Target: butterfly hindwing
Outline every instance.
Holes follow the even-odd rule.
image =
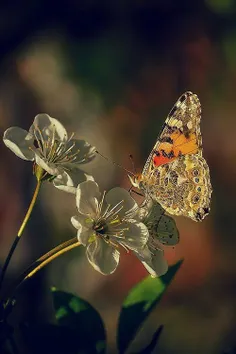
[[[165,214],[165,210],[161,206],[160,204],[155,201],[148,204],[139,210],[144,214],[146,210],[146,216],[144,217],[145,223],[148,228],[150,236],[155,240],[159,241],[161,244],[171,246],[176,245],[179,241],[179,233],[174,219],[171,217]]]

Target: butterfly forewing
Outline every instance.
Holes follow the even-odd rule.
[[[202,155],[202,142],[200,130],[201,110],[200,102],[196,94],[188,91],[180,97],[168,115],[163,127],[154,147],[151,152],[144,166],[142,174],[145,175],[149,173],[153,168],[170,162],[179,156],[189,154],[197,154]]]

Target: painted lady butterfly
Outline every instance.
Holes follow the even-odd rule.
[[[132,185],[142,190],[147,200],[151,199],[159,203],[170,214],[189,217],[195,221],[202,221],[209,212],[210,208],[210,202],[212,191],[209,168],[206,161],[202,155],[202,141],[200,129],[201,111],[201,106],[197,95],[190,92],[185,92],[178,100],[170,112],[165,122],[161,133],[144,166],[142,173],[130,178]]]

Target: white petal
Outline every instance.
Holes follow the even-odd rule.
[[[59,141],[65,141],[68,139],[67,132],[63,125],[56,119],[51,117],[47,114],[39,114],[35,117],[33,125],[31,126],[29,131],[30,131],[33,135],[35,130],[37,127],[40,131],[44,139],[47,140],[48,137],[52,137],[54,133],[55,135],[55,139]],[[37,134],[37,129],[36,132]]]
[[[94,223],[93,219],[90,218],[86,215],[85,215],[78,213],[77,215],[72,217],[71,220],[72,224],[76,229],[80,229],[81,227],[81,226],[87,229],[90,228],[92,228]]]
[[[158,277],[165,274],[168,270],[168,265],[167,261],[164,256],[164,251],[160,249],[159,249],[155,251],[153,256],[152,259],[152,265],[153,269]]]
[[[153,202],[151,198],[146,198],[142,203],[140,206],[138,211],[138,215],[141,220],[143,220],[148,217],[149,214],[154,202]],[[159,214],[161,213],[157,212],[158,215],[161,215]]]
[[[7,147],[19,157],[25,160],[28,160],[33,161],[34,159],[34,153],[31,149],[33,146],[34,139],[32,135],[28,132],[25,130],[18,127],[11,127],[6,130],[3,137],[3,141]]]
[[[93,160],[96,155],[96,148],[91,146],[89,143],[84,140],[72,139],[66,144],[68,150],[73,144],[73,148],[70,151],[68,156],[73,155],[74,157],[72,162],[68,163],[64,163],[62,164],[68,167],[74,168],[74,166],[90,162],[92,160]]]
[[[92,181],[86,181],[79,184],[76,191],[76,204],[79,212],[83,214],[89,215],[93,217],[97,216],[98,206],[98,200],[100,196],[99,188],[96,182]]]
[[[146,244],[144,247],[138,250],[133,250],[133,251],[139,259],[143,262],[143,261],[147,262],[151,262],[152,258],[152,253],[150,251],[148,246]]]
[[[135,210],[138,211],[138,206],[134,199],[130,196],[130,193],[126,190],[122,188],[118,187],[112,189],[106,194],[105,199],[106,203],[111,205],[111,207],[115,206],[116,205],[121,201],[123,201],[122,206],[123,204],[123,206],[122,210],[118,213],[121,218],[125,216],[129,213],[130,214],[134,212]]]
[[[35,153],[35,160],[36,164],[43,168],[44,170],[50,174],[50,175],[55,176],[62,173],[62,169],[61,168],[57,168],[59,167],[53,163],[47,161],[47,159],[42,157],[37,154],[39,153]]]
[[[126,229],[124,232],[124,238],[120,239],[116,237],[116,241],[121,243],[125,245],[127,247],[132,250],[137,250],[144,247],[146,245],[149,235],[149,233],[147,227],[142,223],[135,220],[129,219],[131,220],[121,223],[123,224],[119,226],[120,230],[122,228]],[[114,233],[115,231],[115,227],[112,231]]]
[[[160,276],[164,275],[167,271],[168,269],[168,264],[165,258],[164,257],[164,251],[160,249],[155,249],[157,250],[152,250],[151,257],[151,259],[146,259],[144,260],[143,256],[140,254],[136,253],[137,257],[141,260],[144,266],[147,270],[153,277]]]
[[[105,275],[112,274],[116,269],[118,265],[119,261],[119,252],[116,248],[111,245],[107,243],[101,238],[96,238],[95,242],[90,243],[86,251],[88,259],[90,263],[96,270]]]
[[[85,181],[90,180],[94,180],[92,176],[85,173],[82,170],[78,169],[74,169],[71,171],[65,171],[61,174],[56,177],[53,181],[54,186],[59,189],[69,193],[76,194],[76,189],[78,185],[79,184]]]
[[[71,218],[71,222],[74,227],[78,230],[81,230],[82,227],[80,217],[79,218],[76,214],[76,216],[72,216]]]
[[[78,240],[82,245],[86,246],[88,243],[89,239],[93,233],[93,231],[91,228],[92,222],[91,218],[90,221],[89,219],[86,226],[86,218],[85,216],[80,214],[80,215],[73,216],[71,219],[72,224],[77,230],[77,234]]]
[[[83,245],[86,246],[89,244],[89,241],[93,236],[96,237],[95,233],[90,229],[86,229],[88,230],[83,229],[83,231],[79,231],[78,229],[77,234],[78,241]]]

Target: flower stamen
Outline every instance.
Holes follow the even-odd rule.
[[[106,216],[104,212],[103,218],[104,216],[107,220],[111,215],[117,214],[116,215],[123,209],[123,204],[121,207],[119,206],[125,202],[122,200],[114,206],[110,211],[109,208],[106,212]],[[110,205],[109,206],[110,208]]]
[[[98,213],[100,216],[102,208],[103,205],[106,192],[107,191],[104,191],[102,197],[102,198],[98,206]],[[108,207],[109,209],[109,206]]]
[[[38,146],[41,151],[43,155],[45,154],[44,147],[45,144],[43,136],[41,132],[41,131],[38,126],[34,124],[34,135],[36,139]],[[36,135],[39,134],[39,137]]]

